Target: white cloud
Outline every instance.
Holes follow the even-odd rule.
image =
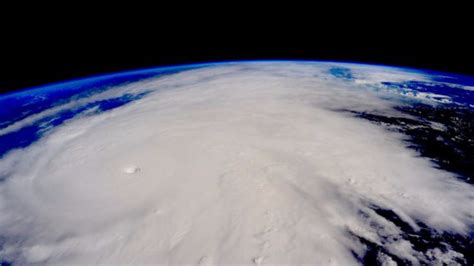
[[[26,263],[166,263],[272,263],[355,264],[351,251],[363,252],[362,246],[349,235],[351,231],[379,243],[381,236],[394,236],[386,247],[401,256],[415,261],[424,259],[400,235],[400,230],[392,223],[375,214],[366,204],[371,203],[392,210],[409,223],[419,220],[435,229],[466,234],[473,223],[473,188],[454,179],[450,174],[434,168],[432,164],[404,147],[400,135],[388,132],[370,123],[333,110],[342,109],[371,110],[390,110],[390,103],[377,97],[377,92],[358,88],[327,76],[327,64],[262,63],[256,64],[241,63],[199,69],[127,85],[120,89],[103,92],[109,97],[131,92],[152,91],[147,97],[120,108],[97,115],[80,117],[58,128],[30,147],[12,152],[0,161],[1,174],[9,176],[0,186],[0,231],[5,238],[3,256]],[[371,227],[369,221],[378,224],[378,228]],[[394,261],[381,257],[388,265]]]

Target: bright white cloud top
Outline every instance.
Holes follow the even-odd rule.
[[[131,95],[145,95],[120,107],[102,112],[96,109],[85,110],[58,126],[45,125],[44,134],[39,140],[21,149],[13,149],[0,158],[0,233],[1,241],[0,258],[22,264],[220,264],[285,264],[346,265],[360,263],[370,246],[366,242],[383,248],[377,255],[378,263],[389,265],[397,260],[414,263],[463,262],[465,254],[452,249],[428,248],[420,252],[397,223],[380,214],[380,210],[390,210],[417,233],[421,224],[440,234],[445,232],[471,238],[474,221],[474,186],[458,179],[453,173],[437,168],[433,162],[406,147],[405,136],[355,116],[346,111],[375,113],[399,117],[411,117],[393,107],[405,101],[415,100],[433,105],[439,104],[439,96],[399,93],[380,82],[431,81],[424,73],[393,68],[329,63],[271,62],[251,63],[242,62],[206,66],[177,73],[119,85],[85,97],[68,101],[11,123],[0,130],[0,138],[62,111],[81,107],[93,102]],[[344,73],[330,73],[335,66]]]

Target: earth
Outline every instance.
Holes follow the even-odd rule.
[[[258,61],[214,63],[149,69],[82,79],[0,95],[0,260],[2,265],[57,264],[186,264],[199,265],[244,264],[335,265],[376,264],[382,265],[427,264],[474,265],[474,77],[405,68],[351,63],[296,61]]]

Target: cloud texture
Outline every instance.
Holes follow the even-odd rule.
[[[0,135],[15,131],[47,115],[97,100],[147,92],[147,96],[110,111],[78,116],[50,130],[38,141],[23,149],[13,150],[0,159],[0,213],[1,257],[23,264],[86,263],[138,264],[151,263],[176,264],[299,264],[344,265],[358,263],[353,254],[364,254],[365,247],[355,235],[382,245],[391,253],[415,264],[438,258],[450,261],[462,254],[432,249],[424,253],[415,250],[409,240],[403,238],[399,227],[375,212],[373,206],[391,210],[417,231],[419,221],[437,231],[468,235],[473,225],[473,187],[454,178],[452,174],[435,168],[431,162],[405,147],[401,136],[339,110],[375,111],[401,116],[393,108],[399,97],[372,87],[381,81],[426,80],[425,75],[393,69],[343,65],[352,71],[342,79],[330,74],[331,63],[268,63],[240,63],[211,66],[131,83],[44,111],[0,130]],[[392,263],[390,257],[380,253],[379,262]],[[360,82],[349,82],[348,76]]]

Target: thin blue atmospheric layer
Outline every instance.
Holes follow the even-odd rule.
[[[70,102],[96,94],[106,90],[112,89],[116,86],[138,81],[148,78],[171,74],[191,69],[202,67],[202,65],[190,65],[188,66],[183,66],[137,71],[90,78],[73,81],[27,90],[0,96],[0,129],[5,128],[12,124],[25,118],[53,107]],[[39,139],[50,129],[60,125],[66,121],[80,115],[91,115],[114,109],[146,96],[150,92],[145,92],[137,94],[126,94],[119,97],[95,101],[75,108],[60,111],[40,119],[15,131],[10,132],[0,136],[0,158],[10,151],[28,146]]]

